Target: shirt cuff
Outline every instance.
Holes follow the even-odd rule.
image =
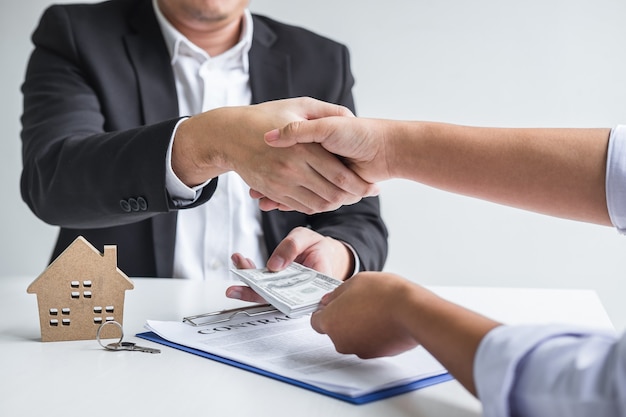
[[[626,234],[626,131],[626,125],[619,125],[612,129],[609,139],[607,157],[606,180],[606,190],[607,206],[610,218],[612,223],[620,233]]]
[[[204,183],[194,187],[189,187],[180,180],[174,172],[172,166],[172,149],[175,135],[180,124],[189,118],[182,118],[174,127],[166,155],[166,176],[165,181],[166,185],[166,189],[175,206],[178,207],[184,207],[190,205],[196,201],[200,195],[204,187],[212,181],[212,178]]]
[[[350,251],[352,254],[354,262],[354,268],[351,275],[347,278],[349,278],[360,272],[360,260],[358,255],[354,248],[349,244],[345,242],[341,241]]]

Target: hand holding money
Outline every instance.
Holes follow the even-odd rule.
[[[258,269],[231,269],[244,282],[252,288],[268,302],[285,314],[294,317],[313,312],[317,309],[322,297],[333,290],[343,282],[341,281],[294,262],[282,271],[274,272],[270,271],[266,268]]]

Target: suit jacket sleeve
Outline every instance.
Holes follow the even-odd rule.
[[[110,10],[102,7],[102,23],[89,19],[81,19],[82,7],[52,7],[46,11],[32,37],[35,47],[29,62],[23,87],[24,107],[22,118],[23,167],[21,186],[23,199],[37,216],[48,223],[73,228],[98,228],[133,223],[174,208],[165,190],[165,155],[178,114],[173,81],[156,89],[170,89],[169,100],[158,104],[170,109],[159,120],[150,120],[140,105],[138,81],[122,40],[126,29],[119,23],[104,29],[85,26],[126,21],[106,14]],[[167,64],[166,50],[163,46],[161,67],[167,81],[171,68]],[[128,201],[135,202],[141,198],[141,207],[128,211]],[[211,192],[210,187],[198,203],[205,202]]]

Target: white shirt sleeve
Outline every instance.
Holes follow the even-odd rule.
[[[585,416],[604,417],[626,416],[626,333],[618,339],[612,331],[590,330],[567,326],[500,326],[491,331],[482,341],[475,358],[474,375],[478,396],[482,402],[485,417]]]
[[[211,179],[198,186],[193,187],[189,187],[182,182],[175,174],[172,167],[172,150],[174,138],[178,128],[182,122],[188,118],[182,118],[176,125],[173,130],[166,156],[166,189],[174,203],[178,207],[183,207],[191,204],[196,201],[200,195],[203,188],[213,180]]]
[[[606,181],[606,191],[607,205],[611,221],[620,233],[626,234],[626,125],[619,125],[612,129],[609,140],[607,156]]]

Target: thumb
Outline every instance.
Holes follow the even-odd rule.
[[[324,334],[326,333],[323,328],[323,310],[317,310],[311,315],[310,322],[311,326],[317,333]]]
[[[310,120],[328,117],[332,117],[336,116],[341,117],[354,117],[353,112],[348,108],[344,106],[330,103],[310,98],[302,98],[300,99],[296,99],[302,107],[303,113],[301,113],[305,119]]]
[[[322,144],[331,136],[334,129],[333,121],[336,117],[330,117],[321,119],[297,121],[292,122],[281,128],[267,132],[264,136],[265,142],[269,145],[275,147],[288,147],[300,143],[318,143]]]
[[[310,135],[306,136],[306,126],[302,128],[303,121],[294,121],[279,129],[275,129],[264,134],[265,143],[274,147],[287,147],[292,146],[298,143],[308,143],[315,142],[315,139]]]

